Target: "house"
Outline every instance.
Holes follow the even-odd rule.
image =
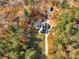
[[[39,33],[48,33],[49,31],[49,30],[53,27],[48,24],[48,19],[50,17],[52,10],[53,12],[53,7],[49,7],[51,8],[48,8],[47,13],[48,18],[47,19],[44,20],[46,21],[37,21],[34,23],[34,27],[37,31],[38,30]]]

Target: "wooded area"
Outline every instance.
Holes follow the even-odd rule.
[[[0,0],[0,59],[79,59],[79,0]]]

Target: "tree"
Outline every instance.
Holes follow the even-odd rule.
[[[58,16],[58,21],[57,25],[53,30],[53,31],[56,35],[55,47],[56,49],[55,50],[57,55],[57,52],[61,53],[61,55],[62,55],[64,59],[70,59],[68,58],[72,59],[74,59],[70,57],[70,53],[77,49],[79,49],[79,39],[78,41],[79,37],[78,34],[79,36],[79,18],[77,16],[79,16],[77,13],[79,10],[78,8],[72,8],[76,10],[71,10],[71,11],[69,14],[67,11],[62,13],[62,14]],[[72,11],[72,15],[71,13]],[[76,14],[77,14],[78,15],[76,15]],[[77,55],[76,56],[77,58]]]
[[[0,37],[0,59],[2,58],[2,59],[27,59],[28,58],[28,59],[31,59],[34,58],[34,59],[37,58],[38,59],[40,57],[41,58],[41,56],[39,56],[40,54],[43,55],[42,51],[41,50],[42,48],[40,48],[39,43],[42,40],[40,39],[35,36],[37,35],[37,31],[33,28],[33,24],[35,20],[35,18],[30,15],[30,13],[27,10],[24,10],[24,13],[25,15],[23,15],[23,17],[21,17],[21,19],[20,18],[18,19],[18,18],[15,17],[14,18],[12,17],[14,21],[13,20],[11,24],[9,24],[9,26],[7,27],[7,29],[4,29],[4,31],[3,30]],[[14,18],[17,18],[14,20]],[[12,20],[11,18],[10,20]],[[15,24],[17,22],[17,24]],[[2,21],[3,19],[1,20]],[[32,57],[35,56],[35,57]],[[10,14],[10,15],[12,15]],[[15,23],[13,24],[13,23]],[[2,33],[4,33],[2,34]],[[29,54],[29,53],[31,53]],[[37,55],[39,55],[37,56]],[[16,16],[16,15],[15,15]],[[36,16],[35,16],[36,17]],[[10,23],[10,22],[9,23]],[[3,26],[2,27],[3,27]],[[2,28],[1,28],[2,29]],[[28,56],[27,56],[28,55]],[[39,57],[38,56],[39,56]],[[37,57],[38,57],[38,58]]]

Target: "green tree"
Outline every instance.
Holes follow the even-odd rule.
[[[60,15],[58,17],[58,21],[57,25],[53,30],[53,31],[56,35],[55,48],[57,49],[55,49],[57,54],[57,52],[63,53],[62,54],[65,59],[70,59],[68,58],[72,59],[74,59],[70,57],[70,53],[77,49],[79,49],[79,35],[78,37],[79,33],[79,18],[76,16],[79,16],[77,13],[78,12],[79,12],[78,8],[74,8],[77,10],[74,10],[70,11],[74,14],[67,13],[69,12],[64,12]],[[64,57],[64,55],[65,55],[65,56]],[[76,56],[77,56],[77,55],[76,54]],[[60,57],[60,59],[61,59],[61,58]]]

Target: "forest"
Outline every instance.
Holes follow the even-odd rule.
[[[0,59],[79,59],[79,0],[0,0]]]

